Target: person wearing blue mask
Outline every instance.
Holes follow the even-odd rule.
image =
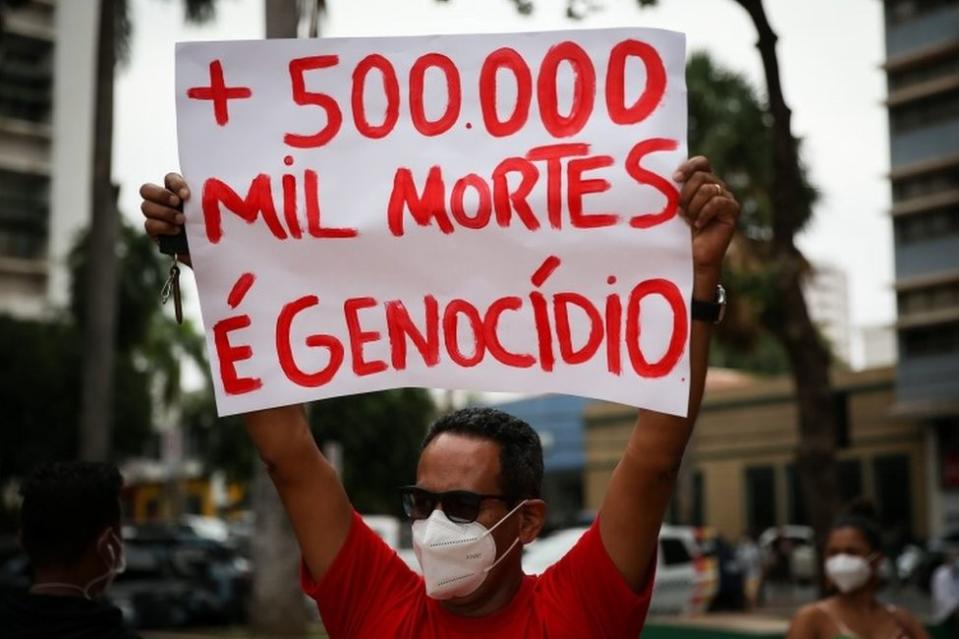
[[[303,558],[302,587],[316,602],[330,639],[443,639],[457,637],[521,637],[528,639],[636,638],[644,624],[652,589],[659,530],[676,483],[678,471],[702,399],[712,325],[721,318],[726,294],[719,284],[722,263],[736,226],[740,205],[701,155],[682,163],[672,177],[680,186],[679,213],[691,228],[693,272],[689,415],[684,418],[642,409],[619,463],[613,472],[596,521],[567,555],[540,576],[524,575],[521,564],[522,547],[536,539],[545,522],[546,504],[541,495],[543,457],[539,437],[525,422],[493,409],[466,409],[444,417],[431,427],[422,447],[414,485],[401,488],[403,506],[412,523],[413,544],[423,575],[413,572],[356,514],[339,478],[314,441],[302,408],[293,405],[244,414],[247,431],[266,465],[296,532]],[[179,233],[184,220],[180,206],[191,194],[181,175],[168,174],[163,185],[146,184],[140,189],[146,231],[152,238]],[[380,451],[370,451],[370,464]]]
[[[0,602],[0,628],[5,639],[137,639],[137,635],[125,625],[120,610],[104,601],[105,593],[117,575],[126,568],[121,534],[121,513],[120,496],[123,480],[115,465],[104,463],[66,462],[41,465],[25,480],[20,489],[22,498],[19,539],[32,567],[32,584],[27,592],[14,595]]]

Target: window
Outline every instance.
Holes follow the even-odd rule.
[[[959,307],[959,280],[953,282],[945,283],[925,288],[903,291],[898,294],[898,308],[901,315],[939,310]]]
[[[908,455],[900,454],[893,455],[877,456],[873,461],[873,473],[875,478],[876,498],[878,508],[879,522],[884,528],[898,529],[902,532],[911,532],[912,522],[912,514],[910,505],[911,497],[911,481]]]
[[[692,519],[691,524],[695,526],[703,526],[705,518],[704,515],[704,480],[702,471],[696,471],[693,476],[692,497]]]
[[[934,421],[932,425],[935,430],[938,441],[938,466],[940,486],[948,490],[954,490],[959,487],[959,418],[942,418]]]
[[[745,471],[747,518],[747,527],[751,530],[761,531],[776,524],[776,507],[775,470],[773,466],[746,467]]]
[[[837,467],[839,486],[839,493],[841,501],[845,504],[857,499],[863,495],[862,471],[862,465],[860,459],[845,459],[839,461]]]
[[[921,197],[959,188],[959,165],[896,180],[893,184],[893,197],[896,202]]]
[[[808,513],[806,506],[805,499],[803,498],[801,486],[795,464],[791,464],[787,466],[787,480],[790,500],[789,519],[789,524],[806,525],[809,523]]]
[[[850,447],[849,401],[848,392],[844,391],[836,391],[833,395],[833,404],[836,423],[836,445],[839,449]]]
[[[900,333],[900,340],[905,356],[910,357],[917,357],[946,354],[959,352],[959,324],[949,324],[951,325],[924,327],[907,330]]]
[[[885,17],[887,25],[894,25],[910,21],[935,10],[947,8],[953,5],[955,0],[892,0],[885,2]]]
[[[49,178],[45,176],[13,172],[0,169],[0,255],[20,258],[33,259],[43,257],[46,247],[48,216],[49,188]]]
[[[890,130],[893,135],[902,134],[918,129],[954,119],[959,111],[959,91],[954,90],[947,93],[940,94],[904,104],[890,109]]]
[[[947,235],[954,235],[959,234],[959,207],[944,207],[895,219],[895,240],[897,245],[906,245],[916,242],[925,241]]]
[[[0,116],[36,122],[51,122],[52,91],[52,58],[53,46],[50,42],[13,33],[3,33],[3,54],[0,58]]]

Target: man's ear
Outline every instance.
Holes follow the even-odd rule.
[[[541,499],[528,499],[521,510],[521,516],[519,536],[520,542],[525,545],[532,542],[537,538],[545,523],[547,508],[546,502]]]

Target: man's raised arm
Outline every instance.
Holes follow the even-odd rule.
[[[319,581],[332,563],[345,540],[352,520],[352,508],[344,489],[334,470],[321,453],[311,433],[302,406],[290,406],[253,412],[243,415],[247,430],[268,470],[294,528],[304,560],[314,578]],[[154,240],[160,235],[173,235],[179,232],[183,218],[178,206],[191,195],[181,176],[171,173],[166,176],[164,186],[145,184],[140,189],[146,231]]]
[[[244,417],[247,430],[264,463],[278,492],[293,526],[303,557],[315,580],[320,580],[333,561],[346,538],[352,519],[352,508],[345,491],[334,469],[322,455],[310,431],[303,408],[298,405],[246,413]]]
[[[658,542],[658,533],[676,482],[677,473],[701,403],[706,374],[712,324],[693,320],[690,336],[690,391],[688,416],[683,418],[641,409],[622,458],[613,472],[600,512],[600,534],[607,552],[630,586],[637,591],[645,582]],[[734,231],[740,205],[713,174],[706,158],[698,157],[687,161],[677,172],[676,180],[684,182],[680,199],[681,210],[692,227],[694,272],[693,299],[705,301],[715,300],[723,258]]]

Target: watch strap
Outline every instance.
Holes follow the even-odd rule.
[[[704,301],[693,298],[691,301],[691,316],[693,320],[715,323],[719,323],[723,318],[725,312],[726,300],[726,293],[723,285],[717,285],[715,301]]]

